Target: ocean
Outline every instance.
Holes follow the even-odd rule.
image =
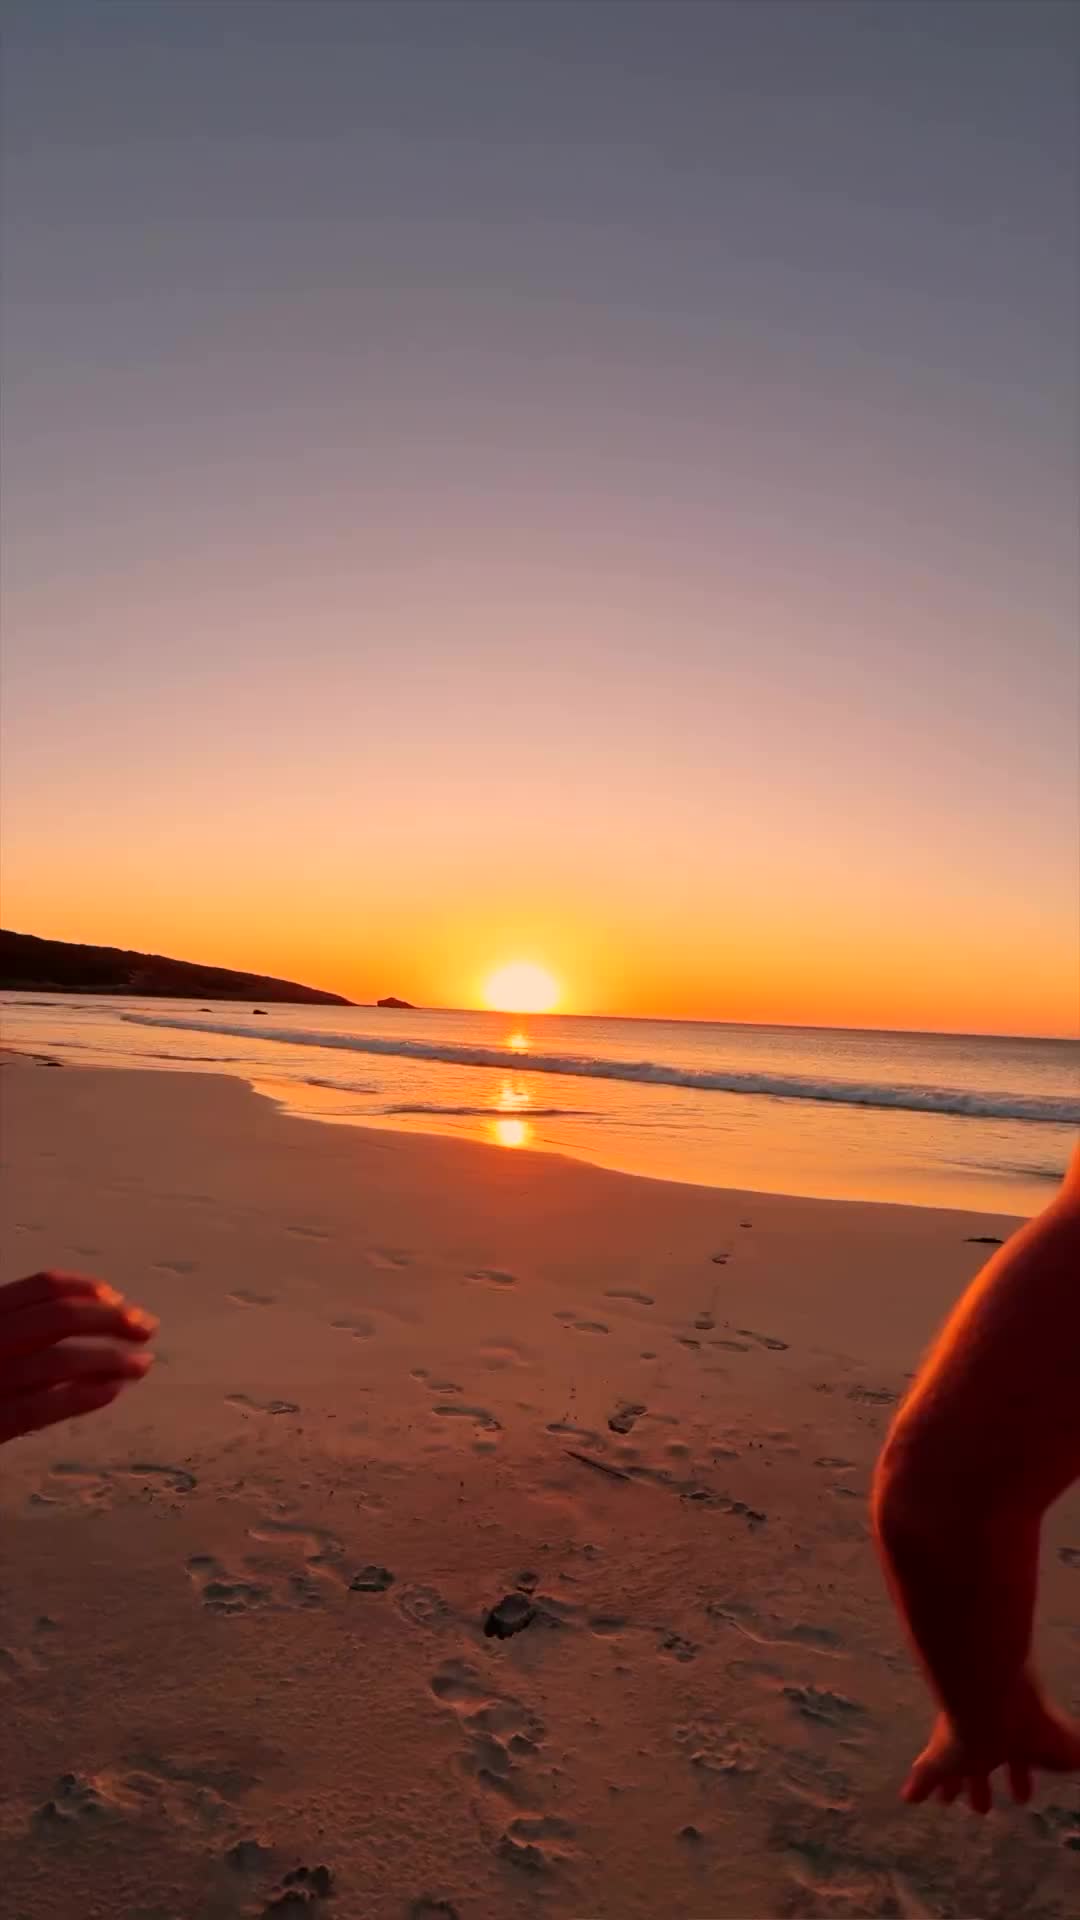
[[[222,1073],[244,1078],[293,1114],[327,1121],[469,1137],[510,1150],[552,1150],[626,1172],[700,1184],[836,1198],[881,1200],[1026,1215],[1045,1205],[1064,1170],[1080,1125],[1080,1042],[1068,1041],[756,1026],[670,1021],[274,1005],[260,1015],[245,1004],[11,994],[0,997],[4,1041],[73,1064]]]

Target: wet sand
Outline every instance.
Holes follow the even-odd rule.
[[[865,1511],[870,1469],[892,1408],[934,1327],[1010,1221],[990,1216],[780,1198],[640,1181],[548,1156],[290,1120],[239,1082],[203,1076],[54,1069],[20,1058],[2,1066],[4,1280],[51,1263],[100,1273],[161,1316],[160,1361],[149,1381],[101,1416],[16,1443],[0,1454],[1,1906],[18,1920],[208,1920],[276,1914],[319,1920],[754,1919],[784,1915],[1065,1916],[1080,1892],[1080,1808],[1074,1783],[1045,1787],[1033,1809],[974,1816],[900,1806],[895,1794],[929,1719],[925,1697],[880,1584]],[[1080,1499],[1071,1497],[1047,1526],[1040,1657],[1063,1697],[1080,1705]]]

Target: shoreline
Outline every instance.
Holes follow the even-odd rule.
[[[327,1867],[340,1920],[534,1920],[538,1912],[629,1920],[956,1913],[1069,1912],[1070,1815],[1061,1809],[1003,1812],[988,1826],[900,1806],[896,1791],[930,1716],[872,1555],[865,1503],[874,1457],[917,1356],[984,1256],[985,1215],[699,1188],[609,1172],[572,1159],[386,1130],[304,1125],[233,1077],[89,1067],[65,1074],[9,1056],[0,1068],[5,1123],[3,1279],[49,1264],[88,1267],[161,1316],[160,1358],[148,1381],[103,1414],[4,1449],[0,1512],[7,1559],[0,1608],[11,1778],[0,1816],[0,1869],[14,1909],[32,1920],[156,1910],[231,1920],[271,1914],[291,1872]],[[1075,1627],[1080,1501],[1072,1496],[1047,1523],[1040,1656],[1064,1698],[1080,1696],[1080,1646]],[[510,1639],[484,1632],[491,1609],[516,1590],[533,1619]]]
[[[162,1083],[183,1082],[238,1086],[257,1100],[264,1101],[282,1122],[347,1129],[375,1143],[388,1137],[401,1142],[431,1143],[490,1156],[494,1159],[537,1160],[583,1169],[600,1177],[701,1195],[821,1208],[871,1208],[899,1214],[945,1215],[967,1223],[997,1224],[1015,1232],[1029,1216],[998,1210],[946,1206],[852,1196],[817,1196],[749,1186],[716,1185],[605,1166],[559,1148],[524,1146],[506,1149],[482,1140],[422,1127],[375,1125],[364,1119],[342,1118],[307,1110],[289,1110],[273,1087],[288,1084],[254,1073],[251,1077],[199,1069],[99,1065],[61,1059],[4,1042],[0,1047],[0,1065],[25,1061],[36,1067],[49,1067],[84,1076],[96,1075]]]
[[[741,1184],[714,1184],[672,1173],[660,1173],[606,1163],[562,1145],[523,1144],[497,1145],[456,1129],[404,1124],[401,1118],[374,1123],[370,1117],[333,1112],[329,1097],[320,1102],[312,1097],[319,1089],[309,1085],[304,1106],[289,1100],[289,1092],[297,1084],[256,1068],[239,1074],[215,1072],[211,1066],[192,1072],[184,1067],[168,1068],[122,1064],[102,1066],[71,1059],[62,1060],[6,1041],[0,1047],[0,1061],[8,1057],[79,1072],[145,1074],[153,1078],[190,1078],[236,1082],[260,1099],[266,1100],[283,1119],[349,1129],[378,1137],[438,1141],[481,1148],[502,1155],[524,1156],[530,1154],[585,1167],[601,1173],[704,1193],[758,1195],[764,1198],[843,1206],[873,1206],[926,1213],[950,1213],[991,1226],[1004,1225],[1007,1232],[1015,1230],[1032,1215],[1003,1207],[977,1206],[849,1194],[818,1194]],[[1044,1204],[1048,1204],[1059,1178],[1047,1176]],[[505,1115],[493,1114],[493,1118],[515,1119],[522,1116],[508,1110]]]

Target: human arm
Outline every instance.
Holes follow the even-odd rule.
[[[955,1797],[965,1786],[979,1811],[990,1804],[989,1774],[1001,1763],[1010,1766],[1014,1795],[1027,1798],[1032,1766],[1063,1770],[1080,1765],[1080,1731],[1046,1705],[1030,1665],[1041,1521],[1046,1508],[1080,1475],[1080,1154],[1058,1198],[992,1258],[965,1294],[933,1347],[894,1425],[878,1466],[873,1503],[877,1539],[892,1592],[943,1709],[943,1717],[904,1790],[908,1798]]]
[[[145,1349],[158,1324],[151,1316],[128,1304],[117,1291],[87,1276],[48,1270],[0,1287],[0,1443],[108,1405],[129,1384],[144,1377],[153,1361]]]

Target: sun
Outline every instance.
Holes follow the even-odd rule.
[[[560,996],[559,982],[545,968],[530,962],[520,961],[500,967],[485,980],[482,996],[487,1007],[494,1011],[519,1014],[526,1013],[536,1014],[550,1012],[557,1006]]]

